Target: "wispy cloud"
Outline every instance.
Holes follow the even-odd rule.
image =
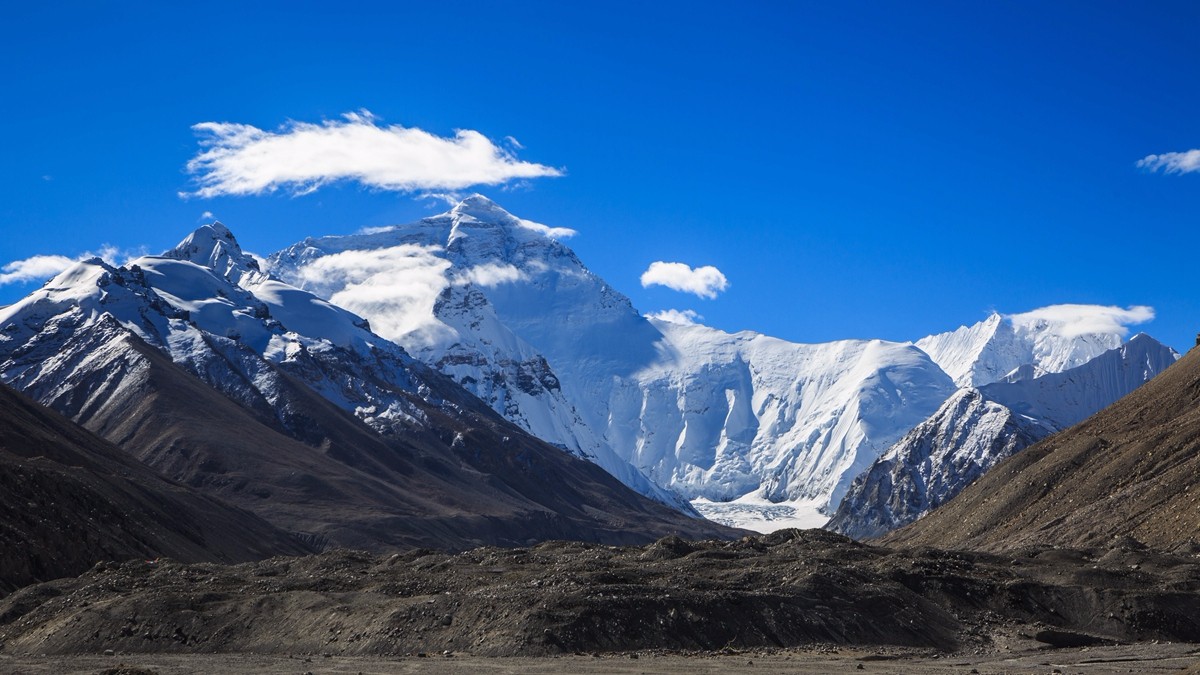
[[[417,128],[394,125],[381,126],[367,110],[320,123],[290,122],[274,133],[250,125],[225,122],[203,122],[192,127],[201,137],[202,151],[187,164],[187,170],[194,175],[199,189],[181,196],[257,195],[283,189],[302,195],[337,181],[353,181],[374,189],[407,192],[450,192],[478,185],[500,185],[513,180],[563,175],[561,169],[519,160],[513,151],[499,146],[475,130],[458,130],[453,137],[442,137]]]
[[[4,265],[0,270],[0,286],[15,283],[26,283],[34,281],[42,281],[56,275],[74,264],[77,260],[59,255],[36,255],[22,260],[13,261]]]
[[[462,271],[454,282],[460,285],[471,284],[488,288],[507,283],[513,283],[526,279],[526,274],[513,265],[505,263],[487,263],[473,266]]]
[[[1152,172],[1161,170],[1165,173],[1171,174],[1176,173],[1180,174],[1200,171],[1200,149],[1194,149],[1184,152],[1172,152],[1161,154],[1151,154],[1138,161],[1137,166]]]
[[[97,251],[84,252],[74,258],[55,254],[44,254],[10,262],[0,267],[0,286],[11,284],[44,281],[55,276],[81,260],[98,257],[113,265],[124,265],[131,259],[147,254],[144,247],[134,250],[125,250],[106,244]]]
[[[1026,325],[1038,322],[1043,322],[1053,329],[1053,332],[1064,337],[1075,337],[1088,334],[1114,334],[1125,336],[1129,331],[1128,326],[1149,322],[1155,318],[1155,312],[1152,307],[1139,305],[1127,307],[1073,304],[1061,304],[1044,307],[1023,313],[1008,315],[1015,325]]]
[[[297,279],[289,279],[337,305],[369,319],[373,330],[383,337],[399,342],[407,348],[419,349],[453,337],[453,331],[434,317],[434,305],[439,295],[449,284],[447,277],[450,262],[438,256],[440,248],[406,244],[388,248],[361,251],[351,250],[317,258],[299,269]]]
[[[198,220],[203,221],[211,221],[215,219],[213,212],[206,210],[200,215]]]
[[[656,261],[652,263],[640,278],[643,287],[659,285],[678,291],[694,294],[702,298],[715,299],[719,293],[727,289],[728,282],[724,274],[714,266],[702,266],[694,269],[685,263]]]
[[[700,320],[704,318],[695,311],[688,309],[683,310],[671,309],[666,309],[655,312],[649,313],[645,316],[649,318],[670,323],[685,325],[694,325]]]

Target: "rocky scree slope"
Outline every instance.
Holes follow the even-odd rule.
[[[301,541],[250,513],[225,504],[185,486],[166,480],[116,447],[52,411],[5,386],[0,386],[0,596],[31,583],[81,574],[98,562],[167,557],[186,562],[240,562],[280,555],[299,555],[313,552]]]

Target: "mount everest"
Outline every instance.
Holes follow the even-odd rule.
[[[370,319],[372,327],[420,360],[445,373],[523,429],[578,456],[594,461],[637,491],[670,504],[686,500],[711,519],[761,530],[825,524],[857,477],[918,425],[964,402],[962,387],[979,387],[1007,380],[1032,382],[1007,402],[1022,409],[1018,415],[994,400],[987,418],[1006,417],[988,447],[1003,455],[1065,423],[1049,410],[1062,404],[1085,417],[1160,371],[1163,363],[1118,377],[1122,383],[1082,403],[1058,399],[1046,376],[1080,367],[1122,344],[1119,331],[1073,332],[1050,317],[994,314],[978,324],[908,343],[850,340],[811,345],[792,343],[750,332],[733,333],[642,316],[624,296],[591,272],[561,240],[574,233],[515,217],[478,194],[442,214],[413,223],[353,235],[304,240],[267,258],[266,267],[275,276]],[[978,411],[957,419],[979,419]],[[963,453],[959,445],[941,452]]]

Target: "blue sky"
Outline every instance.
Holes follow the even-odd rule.
[[[196,3],[22,3],[9,9],[0,30],[5,105],[1,107],[0,264],[46,254],[73,256],[108,245],[155,252],[175,244],[209,211],[232,228],[247,249],[266,254],[302,238],[412,220],[443,209],[437,201],[342,180],[298,197],[286,188],[270,194],[180,198],[200,187],[184,166],[202,150],[193,124],[224,121],[275,131],[290,120],[317,124],[368,109],[381,125],[401,125],[449,138],[459,129],[475,130],[524,162],[560,170],[563,175],[476,188],[519,216],[580,232],[570,243],[587,265],[647,310],[691,309],[725,330],[752,329],[800,342],[859,337],[911,339],[981,319],[987,311],[1018,312],[1056,303],[1154,306],[1158,317],[1144,329],[1179,349],[1190,347],[1200,324],[1195,280],[1200,173],[1153,171],[1135,166],[1145,156],[1200,148],[1200,6],[1195,3],[958,2],[598,3],[360,3],[334,13],[327,3]],[[712,300],[638,282],[654,260],[720,268],[729,286]],[[0,304],[12,302],[37,284],[0,285]]]

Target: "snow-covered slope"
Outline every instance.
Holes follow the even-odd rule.
[[[929,336],[917,341],[916,345],[923,350],[950,375],[959,387],[981,386],[1004,379],[1016,371],[1023,377],[1036,377],[1046,373],[1060,372],[1083,364],[1102,353],[1122,345],[1122,334],[1116,331],[1104,332],[1076,333],[1060,322],[1037,316],[1020,315],[1008,316],[992,313],[987,319],[971,326],[963,326],[953,331]]]
[[[1059,373],[959,390],[931,417],[916,427],[857,478],[826,527],[856,538],[874,537],[913,521],[952,498],[994,465],[1054,432],[1074,425],[1117,401],[1173,364],[1180,355],[1148,336],[1141,333],[1122,346],[1112,349],[1081,365]]]
[[[596,461],[636,489],[645,491],[644,476],[708,508],[707,502],[741,499],[739,524],[772,529],[752,521],[756,512],[771,509],[773,522],[822,522],[854,476],[907,430],[934,411],[953,390],[953,383],[926,354],[910,345],[872,341],[846,341],[821,345],[794,344],[751,333],[730,334],[708,328],[649,321],[622,295],[593,273],[560,240],[571,232],[516,218],[482,196],[473,196],[446,213],[414,223],[357,235],[305,240],[268,258],[270,272],[370,319],[373,328],[483,397],[499,412],[542,438]]]
[[[853,476],[867,467],[880,453],[942,402],[952,389],[949,380],[923,353],[909,345],[879,341],[841,341],[812,345],[791,343],[750,332],[729,334],[706,326],[653,322],[662,333],[659,360],[618,383],[610,397],[608,437],[621,447],[633,449],[635,463],[656,480],[694,497],[718,503],[746,497],[774,502],[793,502],[797,509],[824,512],[837,504]],[[718,508],[701,506],[702,512],[717,513]]]
[[[1049,373],[1037,378],[994,383],[980,388],[986,398],[1004,405],[1018,414],[1035,418],[1057,431],[1075,425],[1129,393],[1170,366],[1179,358],[1179,354],[1146,334],[1138,334],[1116,349],[1109,350],[1080,366],[1058,373]]]

